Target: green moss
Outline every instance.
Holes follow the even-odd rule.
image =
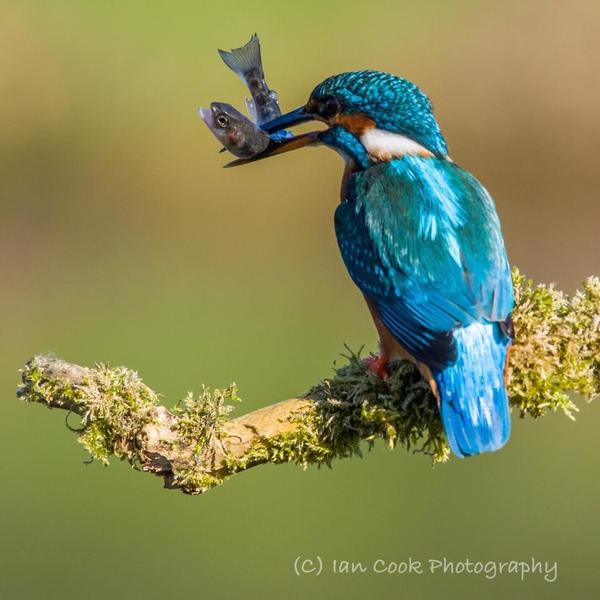
[[[23,384],[19,386],[17,393],[18,397],[26,402],[49,404],[53,401],[60,406],[78,405],[85,402],[85,394],[81,386],[74,386],[68,381],[59,377],[48,377],[45,369],[48,357],[36,357],[27,363],[21,371]]]
[[[392,366],[390,378],[385,382],[372,373],[358,354],[350,351],[347,364],[335,371],[335,376],[313,387],[306,396],[315,402],[309,409],[300,409],[290,420],[297,425],[294,430],[271,437],[259,437],[242,458],[229,458],[225,464],[229,474],[244,469],[254,464],[293,462],[306,468],[310,464],[331,466],[332,460],[362,454],[363,441],[370,449],[379,437],[391,448],[399,444],[404,448],[429,455],[436,462],[448,460],[449,452],[443,433],[435,398],[412,363],[401,361]]]
[[[81,382],[74,384],[61,375],[60,369],[55,368],[49,376],[48,364],[53,360],[43,356],[35,358],[27,364],[22,373],[23,382],[18,395],[25,401],[68,407],[81,416],[81,426],[79,430],[79,441],[93,458],[107,464],[111,455],[137,463],[140,458],[140,446],[138,438],[146,424],[151,423],[158,401],[156,394],[143,384],[137,373],[125,368],[109,368],[104,365],[98,365],[93,369],[82,370]]]
[[[319,401],[304,426],[331,451],[322,461],[329,462],[331,458],[350,456],[361,453],[361,441],[366,441],[369,448],[377,438],[382,438],[391,449],[398,444],[408,450],[428,454],[435,462],[444,461],[448,456],[448,449],[443,433],[436,401],[429,387],[413,364],[407,361],[401,361],[391,368],[391,375],[387,381],[383,381],[369,370],[359,354],[350,353],[347,357],[348,363],[336,371],[335,376],[310,390],[309,396]]]
[[[553,411],[560,410],[572,418],[573,412],[578,410],[571,394],[576,393],[589,400],[598,395],[600,379],[600,281],[596,278],[588,278],[582,289],[570,300],[552,285],[533,285],[532,280],[526,280],[515,268],[514,275],[516,306],[513,316],[516,334],[515,344],[511,353],[508,372],[511,404],[517,408],[522,416],[528,414],[534,417],[542,416],[549,410]]]
[[[223,389],[210,389],[204,385],[198,398],[194,398],[191,392],[173,411],[176,421],[175,430],[178,434],[177,446],[181,450],[191,452],[191,460],[176,462],[172,465],[174,481],[189,493],[201,493],[222,483],[227,474],[223,472],[221,476],[214,475],[214,456],[217,445],[222,436],[222,427],[233,409],[229,402],[240,402],[235,384]]]
[[[192,495],[201,494],[213,488],[222,484],[227,478],[226,476],[216,476],[205,472],[183,469],[177,473],[173,480],[179,488],[186,493]]]
[[[229,387],[222,389],[213,389],[203,386],[199,398],[194,398],[192,393],[188,393],[187,397],[172,411],[177,418],[177,424],[176,429],[182,441],[190,446],[194,453],[201,452],[205,445],[213,442],[213,438],[220,438],[222,425],[227,419],[234,407],[227,402],[242,402],[237,393],[237,387],[232,383]]]
[[[314,402],[291,416],[294,429],[272,437],[257,436],[253,445],[240,458],[228,455],[217,466],[215,462],[216,447],[221,448],[223,426],[232,411],[231,402],[239,401],[236,386],[214,390],[204,387],[196,400],[190,394],[172,412],[175,441],[170,443],[174,458],[170,467],[174,484],[189,493],[199,493],[220,484],[233,473],[263,462],[330,465],[334,459],[360,455],[363,447],[371,448],[377,439],[383,439],[390,449],[398,445],[408,450],[429,455],[434,462],[446,461],[449,455],[436,401],[428,386],[412,363],[400,361],[391,370],[391,377],[386,382],[371,373],[358,354],[350,352],[345,365],[335,371],[334,376],[313,387],[306,395]],[[571,418],[577,408],[574,402],[575,394],[590,400],[600,394],[600,279],[590,277],[571,299],[551,285],[534,285],[515,269],[513,273],[516,301],[513,317],[516,334],[507,372],[510,401],[522,416],[540,417],[548,411],[561,410]],[[81,415],[79,440],[92,456],[106,464],[112,454],[135,465],[142,460],[144,427],[156,418],[157,395],[144,385],[136,373],[124,368],[110,368],[100,365],[92,369],[83,369],[46,357],[36,357],[23,370],[23,384],[17,393],[25,400],[69,409]]]

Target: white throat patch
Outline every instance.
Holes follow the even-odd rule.
[[[376,128],[369,128],[364,131],[360,137],[360,141],[369,154],[374,160],[381,161],[388,161],[394,158],[399,158],[406,155],[433,156],[433,154],[421,145],[411,139],[399,134]]]

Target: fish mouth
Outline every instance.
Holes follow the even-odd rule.
[[[321,131],[314,131],[301,134],[283,140],[277,141],[272,140],[265,150],[251,157],[233,161],[225,165],[226,168],[238,166],[267,158],[301,148],[320,144]],[[262,125],[261,128],[269,134],[284,130],[299,124],[315,120],[322,120],[316,115],[306,110],[306,106],[302,106]]]
[[[214,115],[211,109],[202,108],[198,108],[198,113],[201,118],[209,127],[213,127],[214,125]],[[212,104],[211,107],[212,109]]]

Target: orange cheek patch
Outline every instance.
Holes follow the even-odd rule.
[[[368,129],[374,128],[376,124],[374,120],[363,114],[357,113],[359,114],[341,114],[337,115],[332,119],[333,123],[343,126],[352,133],[359,136],[362,134]]]

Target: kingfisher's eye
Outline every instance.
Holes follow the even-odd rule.
[[[223,128],[227,127],[229,124],[229,119],[225,114],[221,113],[216,116],[215,120],[217,124],[218,125]]]
[[[330,97],[323,103],[321,105],[319,109],[319,114],[322,118],[327,119],[331,118],[337,114],[341,111],[341,105],[338,99],[334,97]]]

